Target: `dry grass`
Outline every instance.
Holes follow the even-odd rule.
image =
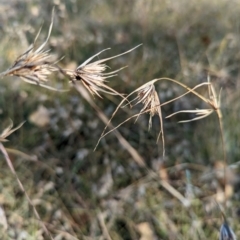
[[[7,138],[7,137],[20,128],[21,128],[24,123],[24,122],[18,125],[17,127],[13,128],[13,123],[10,119],[11,122],[9,126],[3,130],[3,131],[0,136],[0,142],[4,142],[8,141]]]
[[[117,91],[110,87],[105,84],[106,80],[107,79],[116,76],[116,73],[120,71],[125,67],[106,73],[104,72],[108,67],[105,63],[105,62],[110,60],[121,56],[131,52],[135,49],[142,45],[141,44],[125,52],[112,57],[107,58],[99,60],[96,61],[91,63],[92,60],[103,52],[110,49],[110,48],[102,50],[102,51],[94,55],[78,66],[76,70],[63,69],[70,78],[72,82],[81,81],[82,83],[86,88],[92,95],[96,95],[101,98],[100,92],[113,95],[118,95],[124,98],[122,94],[118,93]]]
[[[4,72],[0,74],[0,77],[9,76],[14,76],[19,77],[28,83],[40,86],[52,90],[58,90],[44,84],[48,81],[49,75],[58,70],[56,66],[54,61],[51,59],[53,58],[49,52],[51,50],[44,50],[45,47],[50,37],[52,29],[53,23],[54,11],[53,9],[51,23],[49,29],[47,38],[43,44],[36,48],[36,42],[39,36],[41,28],[35,38],[34,42],[30,45],[28,49],[16,59],[14,63],[9,69]]]
[[[25,235],[25,239],[47,239],[47,232],[54,239],[173,239],[223,239],[227,237],[236,238],[232,230],[239,236],[236,214],[238,209],[237,201],[239,192],[235,187],[238,183],[238,153],[234,147],[239,138],[237,129],[233,130],[238,123],[239,104],[237,91],[239,70],[238,43],[231,20],[238,16],[239,7],[225,0],[211,2],[203,0],[196,2],[156,1],[110,2],[105,0],[92,6],[83,1],[56,1],[56,32],[50,39],[53,23],[52,19],[47,38],[37,49],[35,39],[32,46],[16,60],[12,67],[1,74],[20,77],[27,82],[54,90],[49,84],[51,75],[55,76],[58,83],[70,79],[76,90],[59,95],[43,89],[37,91],[25,85],[17,88],[16,82],[2,80],[0,106],[2,122],[7,116],[19,122],[26,119],[39,106],[44,106],[48,117],[47,124],[42,128],[27,123],[13,135],[9,135],[22,126],[4,129],[0,139],[7,147],[0,146],[5,159],[14,176],[7,171],[3,160],[1,166],[0,214],[5,221],[0,222],[6,228],[2,238],[20,238]],[[39,25],[38,19],[44,15],[49,17],[49,6],[34,4],[17,5],[18,12],[13,13],[15,5],[8,8],[13,20],[27,22],[26,8],[33,18],[33,26]],[[1,50],[6,59],[11,59],[8,44],[23,42],[29,30],[23,25],[17,28],[18,37],[9,42],[7,37],[14,33],[4,28]],[[106,48],[105,44],[113,46],[113,52],[119,48],[139,43],[143,41],[143,52],[130,50],[119,55],[94,61]],[[61,69],[51,57],[53,52],[64,56]],[[126,61],[122,55],[132,52],[128,57],[130,67],[120,72]],[[111,64],[115,70],[107,71],[106,61],[116,58]],[[71,68],[66,65],[78,65],[79,59],[86,59],[79,67]],[[218,204],[222,206],[227,219],[222,219]],[[93,147],[100,135],[99,146],[93,153]],[[117,74],[121,81],[108,81]],[[32,206],[36,216],[32,217],[28,205]],[[8,148],[9,144],[28,154]],[[48,42],[53,51],[44,50]],[[160,136],[162,140],[161,146],[155,143]],[[222,94],[216,94],[216,89],[223,89]],[[116,96],[121,96],[121,103],[117,102]],[[1,14],[2,21],[9,18]],[[21,192],[27,193],[26,198],[21,196]],[[138,120],[133,126],[132,118]],[[158,78],[166,75],[173,78]],[[211,82],[205,80],[211,75]],[[234,140],[232,136],[231,131],[235,131]],[[91,95],[101,97],[93,99]],[[175,125],[179,121],[184,125]],[[5,143],[6,137],[11,141]],[[16,190],[20,186],[20,193]]]

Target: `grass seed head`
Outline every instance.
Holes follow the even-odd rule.
[[[51,57],[48,52],[49,51],[44,51],[40,52],[34,51],[33,47],[31,46],[25,53],[18,57],[13,65],[4,75],[8,75],[20,77],[25,81],[30,83],[37,84],[42,82],[44,83],[48,81],[48,77],[52,72],[57,70],[57,68],[53,67],[49,59]]]
[[[74,71],[68,70],[65,72],[69,75],[73,82],[77,81],[81,81],[82,83],[92,95],[96,95],[100,97],[102,96],[98,92],[102,92],[113,95],[118,95],[118,94],[115,90],[111,88],[106,85],[106,79],[114,76],[116,75],[111,75],[111,73],[102,73],[106,70],[107,66],[104,64],[99,64],[95,62],[88,65],[78,68]]]
[[[153,127],[152,126],[152,117],[155,115],[161,115],[160,112],[160,101],[157,92],[156,92],[154,84],[148,84],[150,85],[146,85],[142,90],[141,88],[138,92],[137,100],[138,100],[136,104],[140,103],[140,102],[144,105],[140,112],[141,113],[147,111],[149,111],[150,116],[149,123],[149,128]]]
[[[24,123],[24,122],[20,124],[15,128],[13,128],[13,122],[11,121],[8,127],[4,129],[0,136],[0,142],[7,142],[8,140],[6,138],[15,131],[22,127],[22,126]]]
[[[167,116],[166,118],[169,118],[177,114],[182,113],[193,113],[197,116],[195,118],[188,120],[184,120],[179,122],[184,123],[194,121],[196,121],[207,117],[213,113],[216,112],[218,116],[219,120],[220,119],[222,118],[221,107],[220,99],[221,95],[221,91],[219,92],[219,96],[216,95],[216,93],[215,89],[213,85],[210,81],[210,78],[208,78],[208,81],[201,84],[196,85],[195,87],[191,89],[188,87],[181,84],[184,88],[188,90],[188,92],[174,99],[174,100],[178,99],[187,94],[191,92],[192,93],[200,99],[204,101],[210,108],[205,109],[185,110],[178,111],[174,113]],[[194,90],[198,88],[198,87],[205,86],[203,85],[208,86],[208,97],[205,97]]]
[[[116,73],[123,69],[125,67],[115,70],[116,71],[105,72],[108,67],[105,63],[107,61],[123,55],[128,53],[132,51],[136,48],[140,46],[140,44],[132,49],[118,55],[117,55],[90,63],[92,60],[103,52],[110,49],[105,49],[94,55],[88,59],[79,66],[78,66],[76,70],[72,70],[66,69],[65,71],[68,76],[69,74],[69,76],[73,83],[76,83],[77,81],[81,81],[82,83],[92,95],[96,95],[100,97],[101,97],[100,93],[98,92],[101,92],[113,95],[118,95],[124,98],[122,94],[119,93],[110,87],[106,85],[106,79],[109,78],[116,76]]]
[[[53,13],[52,16],[52,20],[49,29],[47,38],[44,43],[37,48],[35,46],[36,41],[40,33],[41,28],[35,38],[34,43],[30,45],[26,52],[25,52],[17,58],[12,66],[7,70],[0,75],[2,76],[16,76],[21,78],[25,81],[32,84],[39,85],[48,81],[48,78],[51,73],[58,70],[54,65],[54,62],[52,61],[52,57],[48,50],[44,50],[44,46],[45,47],[49,39],[52,30],[53,22]]]

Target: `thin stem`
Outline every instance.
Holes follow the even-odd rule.
[[[107,240],[112,240],[111,236],[110,236],[109,232],[105,223],[105,219],[104,214],[100,212],[98,215],[98,219],[102,230],[103,234],[106,239]]]
[[[220,108],[219,110],[218,108],[217,113],[219,124],[221,139],[223,154],[225,167],[224,165],[224,201],[225,211],[226,209],[227,193],[226,194],[227,182],[227,162],[226,147],[224,139],[223,129],[222,114]]]
[[[94,102],[90,96],[88,91],[82,86],[74,82],[73,81],[73,85],[75,88],[81,95],[90,105],[94,109],[95,109],[97,114],[104,124],[106,124],[111,128],[113,129],[114,128],[112,124],[111,124],[109,120],[106,116],[100,109],[96,103]],[[142,167],[146,167],[146,165],[143,158],[140,155],[135,148],[133,148],[125,138],[121,135],[119,131],[115,131],[114,133],[115,135],[118,139],[120,143],[129,153],[133,158],[134,161]],[[124,99],[121,101],[125,101]]]
[[[40,218],[40,216],[37,211],[32,201],[26,191],[22,183],[17,175],[17,174],[10,158],[5,148],[1,142],[0,143],[0,149],[10,169],[12,173],[15,177],[22,192],[24,192],[25,195],[29,204],[32,206],[34,213],[39,222],[41,223],[42,227],[46,233],[50,238],[52,240],[53,240],[53,238],[48,230]]]

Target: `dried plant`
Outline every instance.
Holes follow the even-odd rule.
[[[188,110],[184,110],[176,112],[166,117],[167,118],[169,118],[179,113],[195,113],[198,117],[188,120],[184,120],[179,122],[189,122],[199,120],[208,116],[214,112],[216,112],[220,120],[222,117],[222,115],[220,107],[221,107],[220,100],[220,93],[218,97],[217,97],[215,89],[209,78],[208,79],[208,89],[209,97],[207,98],[194,91],[193,94],[194,94],[203,100],[206,104],[210,106],[210,108],[208,109],[204,109]]]
[[[137,95],[136,99],[137,101],[134,105],[141,103],[143,104],[143,107],[139,113],[136,119],[137,120],[140,115],[146,112],[150,113],[149,121],[149,126],[148,124],[149,131],[152,127],[152,119],[154,115],[158,115],[159,117],[160,127],[160,131],[157,138],[157,143],[161,134],[162,138],[163,150],[163,157],[165,154],[165,147],[164,132],[163,125],[161,108],[160,101],[158,94],[155,89],[154,83],[149,82],[149,84],[146,84],[141,87],[136,91]]]
[[[116,73],[123,69],[125,67],[106,73],[103,72],[109,67],[105,64],[105,62],[131,52],[135,49],[142,45],[142,44],[139,45],[123,53],[107,58],[90,63],[94,58],[98,56],[103,52],[110,49],[111,48],[105,49],[94,55],[88,59],[79,66],[78,66],[76,70],[64,69],[65,73],[69,76],[71,80],[74,84],[79,81],[83,82],[82,83],[86,88],[92,95],[96,95],[95,94],[101,98],[101,96],[99,92],[101,92],[113,95],[118,95],[124,98],[122,94],[119,93],[110,87],[106,85],[106,79],[116,76]]]
[[[11,119],[11,122],[9,126],[3,130],[3,131],[0,136],[0,142],[4,142],[8,141],[6,138],[15,131],[22,127],[22,125],[26,122],[24,122],[20,124],[15,128],[13,128],[13,123]]]
[[[138,91],[137,102],[135,105],[139,103],[141,103],[144,105],[142,109],[141,110],[139,115],[143,112],[147,110],[149,110],[150,117],[149,120],[149,130],[151,129],[152,125],[152,117],[155,115],[159,115],[160,119],[161,117],[160,101],[157,93],[158,92],[156,92],[154,84],[148,84],[150,85],[146,85],[145,88],[142,89]]]
[[[149,129],[151,129],[152,125],[152,118],[154,115],[158,115],[160,120],[160,131],[158,135],[157,142],[159,138],[162,133],[163,151],[163,156],[165,153],[165,146],[163,126],[160,101],[159,97],[155,89],[154,83],[155,81],[154,79],[138,88],[125,97],[127,98],[123,99],[116,109],[105,128],[104,129],[95,147],[95,150],[98,145],[101,139],[111,132],[113,131],[129,120],[134,117],[136,117],[136,122],[140,115],[144,113],[149,112],[150,116],[149,123]],[[132,105],[135,106],[141,103],[143,104],[143,107],[139,113],[127,119],[120,124],[116,127],[110,130],[109,132],[105,133],[106,129],[117,112],[126,100],[129,102],[124,106],[130,105],[131,107],[131,102],[136,102]],[[135,94],[137,95],[134,99],[130,100],[130,97]]]
[[[218,97],[215,90],[215,89],[213,85],[210,81],[210,77],[208,75],[208,82],[207,80],[208,88],[208,97],[205,97],[195,91],[191,91],[194,95],[198,97],[206,103],[210,108],[206,109],[186,110],[179,111],[172,114],[165,118],[169,118],[179,113],[194,113],[198,116],[194,118],[189,120],[179,121],[182,122],[189,122],[199,120],[209,116],[210,115],[215,112],[217,115],[219,123],[219,127],[221,136],[222,147],[223,151],[223,157],[225,164],[225,166],[227,166],[226,148],[225,145],[223,130],[222,114],[221,109],[221,103],[220,99],[221,95],[221,91],[220,90]],[[226,175],[226,167],[224,169],[225,195],[225,208],[226,206],[226,198],[227,200],[226,193],[226,182],[227,184]]]
[[[53,23],[53,18],[49,28],[47,39],[39,48],[35,47],[40,31],[38,33],[33,43],[28,50],[18,57],[11,68],[0,75],[0,77],[10,75],[20,77],[26,82],[48,88],[49,89],[56,90],[44,84],[48,82],[49,75],[56,71],[62,72],[69,77],[75,87],[93,107],[106,126],[97,144],[105,136],[132,118],[136,118],[136,122],[140,116],[145,113],[149,114],[149,121],[148,125],[149,131],[152,127],[152,117],[157,116],[160,122],[160,130],[157,138],[157,142],[162,135],[163,151],[163,156],[165,152],[165,145],[163,123],[161,107],[184,96],[185,95],[191,93],[203,100],[209,106],[205,109],[187,110],[179,111],[166,117],[168,118],[180,113],[193,113],[197,116],[190,120],[186,120],[181,122],[188,122],[202,119],[216,112],[219,120],[222,137],[222,141],[224,146],[223,136],[222,117],[220,106],[220,95],[216,96],[214,87],[210,81],[198,85],[193,88],[188,87],[175,80],[165,78],[155,79],[141,86],[126,96],[118,92],[107,85],[107,79],[115,76],[122,68],[107,72],[106,71],[108,67],[106,64],[107,61],[123,55],[132,51],[138,46],[124,53],[108,58],[91,62],[95,58],[105,51],[110,49],[105,49],[91,57],[84,62],[74,70],[68,69],[64,70],[60,68],[51,60],[51,56],[48,50],[44,50],[51,34]],[[122,102],[118,106],[109,121],[103,113],[92,100],[90,94],[102,98],[101,93],[113,95],[117,95],[123,98]],[[156,83],[161,80],[168,80],[182,86],[187,91],[182,95],[161,104],[160,98],[156,89]],[[5,142],[10,134],[22,126],[22,123],[14,129],[12,123],[5,129],[0,136],[0,148],[12,172],[16,177],[20,187],[25,193],[30,205],[32,205],[35,214],[38,220],[41,221],[36,209],[28,196],[15,171],[8,155],[4,147],[1,142]],[[117,111],[124,106],[135,107],[141,105],[140,111],[135,115],[130,117],[116,127],[105,133],[106,128],[111,126],[111,122]],[[235,239],[237,238],[225,219],[220,230],[220,240]],[[160,184],[164,187],[175,197],[179,199],[185,206],[189,206],[190,203],[167,182],[163,180]],[[104,214],[99,214],[99,222],[106,239],[112,239],[105,223]],[[208,85],[209,95],[207,98],[194,90],[204,85]],[[119,140],[125,148],[129,150],[131,146],[129,146],[127,141],[116,131],[115,133]],[[140,165],[147,168],[141,157],[136,156],[135,152],[131,150],[132,154]],[[52,238],[44,224],[43,228],[49,235]],[[60,233],[57,237],[64,237],[64,233]]]
[[[105,127],[95,147],[96,148],[103,137],[104,137],[131,119],[134,118],[138,119],[140,115],[146,113],[150,113],[149,126],[149,130],[152,126],[152,118],[155,114],[159,116],[160,124],[160,130],[157,139],[157,143],[161,135],[162,136],[163,150],[163,156],[165,153],[165,146],[164,133],[162,115],[161,111],[161,107],[170,103],[178,99],[191,92],[195,94],[200,95],[194,90],[204,85],[209,85],[209,83],[205,82],[198,85],[193,88],[192,89],[176,80],[168,78],[158,78],[160,79],[155,79],[148,82],[138,88],[125,97],[126,99],[123,99],[114,112],[111,117],[108,123]],[[160,99],[155,89],[154,83],[164,80],[170,81],[179,85],[188,91],[179,96],[164,103],[160,103]],[[105,133],[106,130],[113,118],[122,106],[127,99],[128,103],[124,106],[130,105],[132,102],[136,101],[135,105],[142,103],[143,107],[140,112],[128,118],[122,122],[114,128]],[[130,100],[131,96],[135,94],[138,95],[134,99]]]
[[[105,114],[93,100],[90,94],[85,87],[79,84],[74,86],[76,89],[81,95],[90,105],[96,112],[97,116],[98,114],[99,119],[101,119],[103,123],[108,125],[111,128],[113,128],[108,118]],[[130,143],[122,136],[120,132],[116,130],[114,133],[122,147],[127,150],[132,157],[132,158],[136,163],[142,167],[145,167],[146,165],[143,158],[142,157],[134,147],[132,147]]]
[[[36,42],[38,38],[41,31],[41,27],[34,41],[25,52],[16,59],[14,63],[9,69],[4,72],[0,74],[0,77],[8,76],[16,76],[31,84],[38,85],[46,88],[52,90],[58,90],[45,84],[48,80],[49,75],[58,70],[55,64],[52,60],[52,55],[48,52],[51,50],[43,50],[47,43],[51,34],[53,24],[54,10],[53,8],[52,17],[51,24],[50,24],[47,38],[43,44],[36,48]]]

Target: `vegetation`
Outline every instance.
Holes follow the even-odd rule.
[[[1,34],[0,45],[1,88],[0,113],[2,132],[0,139],[1,160],[0,165],[0,215],[1,239],[53,239],[57,240],[70,239],[142,239],[224,239],[226,233],[238,236],[239,195],[238,160],[240,155],[238,121],[239,103],[239,41],[238,22],[240,5],[224,0],[200,1],[148,0],[136,1],[116,0],[86,1],[60,0],[49,2],[35,1],[3,1],[0,5]],[[10,118],[17,127],[9,125]],[[228,230],[229,226],[235,231]]]

